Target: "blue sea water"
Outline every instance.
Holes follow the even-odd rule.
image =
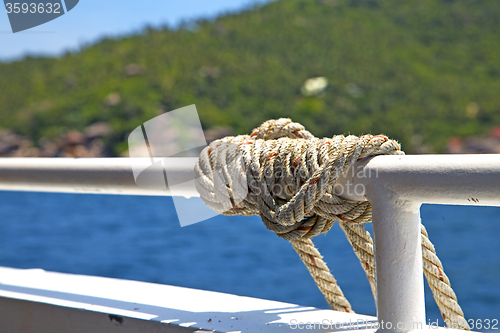
[[[20,268],[40,268],[51,271],[129,279],[230,293],[324,308],[329,308],[306,269],[290,245],[266,229],[258,217],[234,217],[218,216],[204,222],[180,228],[171,197],[157,197],[10,192],[0,192],[0,266]],[[500,207],[424,205],[421,211],[422,218],[459,300],[467,319],[500,319]],[[336,224],[327,235],[318,236],[314,240],[356,312],[376,315],[375,305],[364,273],[341,229]],[[441,317],[430,291],[426,286],[427,318],[433,322]]]

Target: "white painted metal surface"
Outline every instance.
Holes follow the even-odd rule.
[[[420,207],[422,203],[456,204],[463,205],[487,205],[500,206],[500,155],[411,155],[409,156],[379,156],[359,162],[342,177],[338,191],[344,190],[343,197],[361,201],[368,200],[372,203],[373,225],[377,286],[377,316],[380,321],[395,323],[401,323],[401,328],[379,330],[386,331],[406,332],[416,322],[425,322],[425,306],[423,282],[423,269],[420,230]]]
[[[360,161],[340,179],[338,190],[342,197],[355,200],[368,200],[372,202],[378,298],[377,303],[378,319],[382,322],[401,323],[401,328],[393,327],[384,331],[407,332],[416,323],[425,322],[422,262],[419,223],[420,225],[419,208],[422,203],[473,205],[491,205],[500,206],[500,155],[419,155],[415,156],[380,156]],[[168,190],[142,189],[135,184],[132,168],[154,165],[144,172],[157,173],[162,166],[146,159],[34,159],[0,159],[0,189],[16,190],[155,195],[169,195]],[[194,163],[197,159],[189,158],[164,159],[166,170],[178,184],[184,184],[181,194],[187,196],[198,196],[192,185]]]
[[[473,155],[404,155],[380,156],[360,161],[350,170],[343,176],[342,184],[348,184],[353,191],[347,192],[342,196],[355,200],[372,200],[381,186],[402,200],[422,203],[443,204],[499,206],[500,202],[500,154],[475,154]],[[364,188],[367,192],[359,192]]]
[[[307,332],[330,332],[348,329],[361,329],[368,333],[376,331],[376,317],[332,311],[300,306],[293,304],[214,292],[134,281],[48,272],[39,269],[25,270],[0,267],[0,305],[6,305],[0,312],[1,332],[8,332],[109,332],[113,331],[122,332],[192,332],[196,330],[223,332],[292,332],[306,329],[309,323],[315,326]],[[28,309],[29,313],[8,310],[13,308]],[[84,313],[88,315],[81,319],[74,314]],[[52,305],[49,309],[44,305]],[[54,322],[51,318],[59,319]]]
[[[383,190],[378,190],[376,199],[372,203],[373,232],[375,252],[377,303],[377,315],[380,320],[392,324],[391,328],[380,329],[380,332],[408,332],[416,323],[425,323],[425,304],[422,254],[420,230],[420,205],[412,202],[398,202],[398,200],[391,200],[390,195],[384,195]]]
[[[165,183],[161,184],[156,188],[141,188],[136,184],[133,170],[142,170],[142,177],[154,177],[164,174],[164,170],[169,171],[169,179],[177,184],[176,193],[187,196],[198,196],[193,184],[186,181],[195,179],[193,169],[197,158],[182,157],[184,158],[170,158],[160,159],[157,164],[148,158],[0,158],[0,190],[39,191],[48,192],[84,193],[137,195],[159,195],[167,196],[171,193],[165,187]]]
[[[367,193],[361,190],[370,188],[374,190],[381,184],[404,200],[427,203],[474,205],[497,205],[500,193],[500,155],[489,154],[477,155],[425,155],[379,156],[358,162],[353,170],[363,177],[354,177],[351,168],[340,182],[344,187],[343,197],[355,200],[367,200]],[[154,164],[147,158],[0,158],[0,190],[46,191],[51,192],[88,193],[136,195],[170,195],[170,191],[138,187],[134,181],[133,168],[144,168],[145,173],[155,174],[164,170],[175,179],[177,184],[185,184],[182,194],[191,197],[200,196],[190,182],[194,177],[193,169],[197,158],[163,158],[164,167],[160,163]]]
[[[86,332],[192,332],[198,330],[206,332],[250,333],[261,332],[333,332],[351,330],[361,330],[368,333],[376,331],[377,317],[326,310],[280,302],[172,286],[108,278],[48,272],[40,269],[25,270],[0,267],[0,320],[2,332],[21,332],[25,333],[52,332],[70,332],[75,333]],[[432,327],[431,332],[442,333],[445,329]],[[448,333],[457,333],[460,331],[446,329]]]

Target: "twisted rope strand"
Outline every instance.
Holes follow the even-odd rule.
[[[464,330],[471,330],[458,303],[457,298],[445,273],[441,262],[438,258],[433,245],[430,241],[425,227],[421,224],[422,248],[424,273],[440,311],[447,324],[451,327],[455,325]],[[366,273],[375,299],[376,299],[375,280],[374,254],[373,249],[373,241],[370,234],[359,224],[346,223],[341,221],[339,222],[360,261],[362,266]]]
[[[319,252],[316,248],[311,240],[306,238],[298,238],[290,241],[293,247],[307,268],[319,289],[324,296],[332,310],[347,312],[354,312],[352,309],[350,304],[344,295],[330,271]]]
[[[449,279],[445,273],[441,262],[437,256],[434,246],[430,241],[425,227],[421,224],[422,245],[424,274],[432,291],[435,300],[439,308],[443,318],[449,326],[456,324],[460,329],[467,330],[471,330],[465,318],[462,310],[458,303],[457,298],[452,288]]]
[[[373,241],[370,233],[366,230],[362,224],[356,224],[339,221],[341,227],[354,250],[356,255],[360,261],[362,267],[365,272],[371,288],[371,290],[375,300],[376,300],[376,287],[375,266],[373,246]]]
[[[367,276],[375,299],[376,289],[374,254],[372,237],[362,224],[372,222],[371,206],[369,202],[357,202],[343,199],[336,195],[333,189],[339,176],[346,171],[358,160],[375,155],[403,155],[399,144],[383,135],[344,136],[338,135],[331,138],[317,139],[301,125],[286,118],[268,120],[250,134],[216,140],[203,150],[195,167],[196,187],[202,199],[209,207],[222,214],[229,215],[259,215],[267,228],[290,242],[310,273],[331,308],[338,311],[354,312],[311,239],[319,234],[328,232],[337,220],[352,246]],[[447,277],[423,226],[421,226],[424,273],[443,316],[449,325],[458,323],[460,328],[468,330],[468,325]]]

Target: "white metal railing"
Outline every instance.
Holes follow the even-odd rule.
[[[414,327],[415,323],[425,324],[425,312],[420,225],[420,204],[426,203],[500,206],[500,155],[408,155],[404,156],[379,156],[357,162],[338,182],[343,191],[339,194],[347,199],[363,201],[368,200],[372,203],[377,285],[377,314],[379,321],[401,323],[403,327]],[[12,190],[142,195],[171,195],[168,190],[145,189],[136,186],[132,169],[152,163],[149,159],[129,158],[69,159],[43,158],[0,158],[0,190]],[[169,174],[169,181],[176,182],[176,194],[187,196],[198,196],[192,181],[194,177],[193,168],[197,158],[165,158],[163,168],[160,163],[143,171],[157,173],[164,168]],[[403,332],[409,329],[393,330]]]
[[[189,181],[194,179],[193,168],[198,158],[163,158],[164,167],[160,164],[152,164],[150,158],[0,158],[0,190],[40,191],[46,192],[83,193],[135,195],[153,195],[170,196],[170,190],[142,188],[135,184],[133,169],[143,169],[144,176],[153,175],[163,173],[163,169],[167,170],[172,179],[180,184],[177,194],[188,196],[199,196]],[[145,164],[151,166],[144,169]]]
[[[385,322],[403,323],[411,327],[410,323],[421,322],[425,323],[425,311],[420,224],[420,207],[422,203],[443,204],[500,206],[500,155],[408,155],[406,156],[381,156],[358,162],[356,175],[351,172],[342,178],[342,183],[354,187],[362,185],[363,193],[352,191],[346,197],[353,200],[369,200],[372,205],[372,212],[377,284],[377,317]]]

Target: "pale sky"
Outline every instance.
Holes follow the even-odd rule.
[[[157,26],[165,24],[174,26],[183,20],[204,17],[213,17],[225,12],[239,10],[254,3],[262,3],[270,0],[215,0],[211,1],[197,0],[80,0],[77,6],[69,12],[54,20],[22,32],[12,33],[5,7],[0,4],[0,61],[9,61],[17,59],[28,54],[37,55],[57,55],[69,49],[74,51],[81,45],[93,42],[104,36],[114,36],[126,34],[139,30],[147,25]]]

